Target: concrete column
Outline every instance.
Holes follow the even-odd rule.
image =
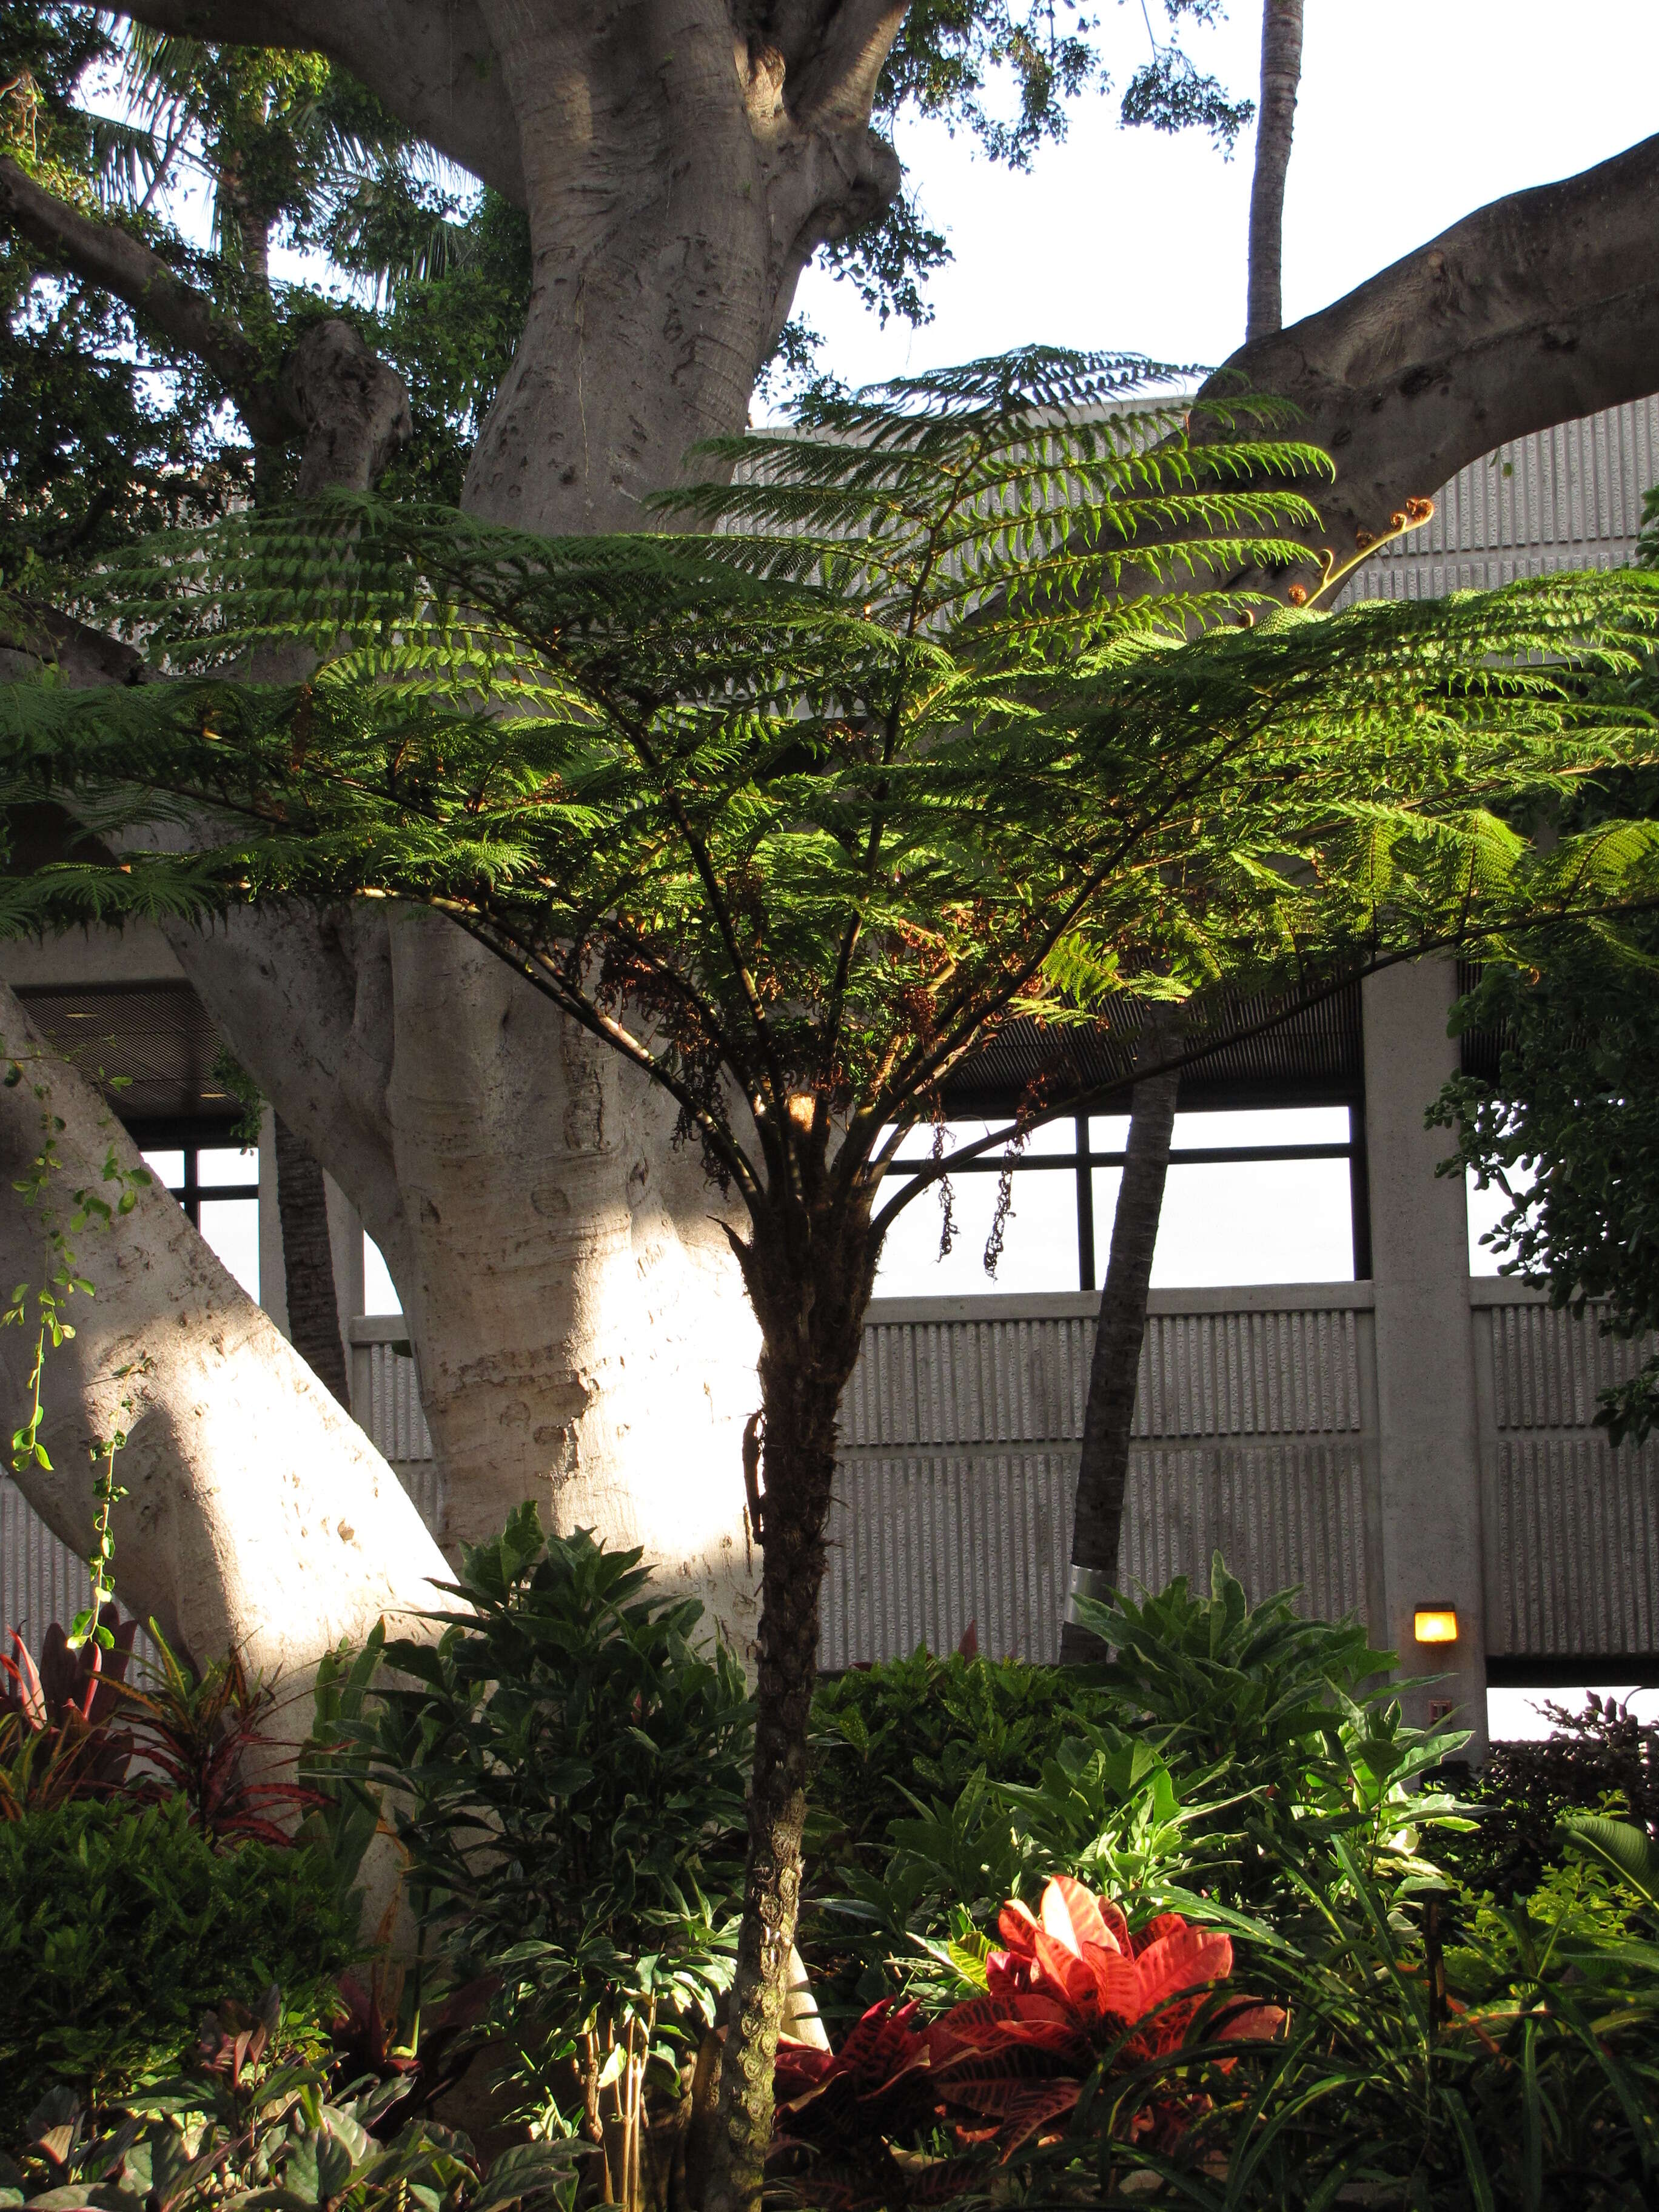
[[[1449,961],[1421,961],[1369,977],[1362,988],[1373,1267],[1384,1615],[1373,1632],[1399,1651],[1407,1718],[1425,1725],[1431,1702],[1452,1699],[1459,1723],[1473,1730],[1470,1756],[1483,1756],[1486,1741],[1481,1494],[1474,1335],[1469,1296],[1466,1197],[1462,1177],[1437,1177],[1434,1169],[1449,1149],[1448,1133],[1424,1127],[1425,1111],[1457,1063],[1457,1047],[1446,1033],[1456,972]],[[1419,1646],[1413,1636],[1415,1609],[1437,1603],[1455,1606],[1460,1635],[1454,1645]],[[1433,1674],[1448,1679],[1416,1690],[1412,1679]]]
[[[290,1335],[287,1303],[284,1254],[277,1196],[273,1109],[267,1103],[263,1109],[258,1150],[258,1225],[259,1303],[285,1338]]]

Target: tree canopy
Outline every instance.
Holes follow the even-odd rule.
[[[1285,411],[1261,400],[1188,410],[1132,403],[1167,373],[1143,362],[1032,351],[847,398],[816,398],[792,428],[711,449],[720,475],[662,502],[700,532],[546,542],[441,509],[359,500],[285,519],[241,514],[124,566],[125,613],[172,680],[91,699],[37,686],[10,694],[9,800],[64,788],[105,832],[148,825],[189,848],[46,870],[5,887],[10,927],[294,896],[392,896],[438,907],[673,1093],[717,1172],[753,1205],[794,1174],[791,1116],[814,1102],[798,1141],[860,1178],[884,1128],[927,1117],[942,1078],[988,1029],[1021,1019],[1052,1036],[1049,1091],[1066,1089],[1066,1032],[1127,994],[1181,998],[1219,979],[1304,982],[1333,963],[1480,940],[1528,915],[1565,921],[1619,902],[1650,863],[1648,828],[1601,824],[1539,854],[1499,818],[1498,802],[1570,790],[1591,768],[1645,757],[1648,716],[1589,674],[1634,669],[1654,594],[1647,580],[1571,576],[1448,604],[1290,611],[1228,579],[1285,561],[1319,457],[1281,434]],[[240,681],[249,655],[282,642],[321,655],[301,684]]]

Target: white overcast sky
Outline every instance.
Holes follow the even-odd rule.
[[[1287,322],[1316,310],[1490,198],[1586,168],[1659,129],[1659,0],[1307,0],[1304,62],[1285,213],[1285,305]],[[1032,341],[1140,351],[1172,361],[1217,362],[1243,340],[1251,138],[1224,164],[1200,133],[1177,140],[1119,127],[1112,97],[1079,105],[1065,144],[1043,149],[1025,177],[994,167],[939,126],[908,125],[897,141],[928,218],[948,234],[956,258],[930,285],[936,319],[918,332],[891,323],[884,333],[847,286],[815,270],[803,282],[798,306],[829,340],[824,362],[849,382],[963,361]],[[1256,92],[1261,0],[1232,0],[1224,26],[1188,36],[1189,50],[1236,92]],[[1144,56],[1139,0],[1097,2],[1123,76]]]

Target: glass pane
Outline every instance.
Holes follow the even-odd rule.
[[[159,1182],[170,1189],[176,1190],[182,1188],[184,1179],[184,1154],[182,1150],[144,1152],[141,1156],[145,1164]]]
[[[1489,1278],[1497,1276],[1509,1254],[1499,1254],[1481,1241],[1510,1210],[1513,1200],[1495,1183],[1479,1188],[1472,1170],[1466,1174],[1469,1254],[1469,1270],[1472,1276]],[[1511,1179],[1518,1194],[1531,1187],[1532,1176],[1524,1171],[1511,1170]]]
[[[258,1204],[256,1198],[230,1200],[204,1200],[200,1206],[200,1226],[204,1239],[252,1298],[258,1300],[259,1293],[258,1237]]]
[[[1350,1110],[1346,1106],[1191,1112],[1177,1114],[1172,1142],[1175,1148],[1346,1143],[1350,1140]]]
[[[256,1148],[202,1147],[198,1153],[198,1179],[201,1187],[257,1184],[258,1178],[258,1155]]]
[[[401,1302],[383,1255],[373,1239],[365,1231],[363,1240],[363,1283],[364,1312],[368,1315],[397,1315],[402,1312]]]
[[[1031,1133],[1025,1147],[1025,1156],[1067,1156],[1075,1152],[1075,1117],[1067,1115],[1044,1125]],[[957,1146],[981,1139],[987,1135],[1012,1127],[1011,1117],[995,1121],[981,1120],[946,1122],[944,1126],[944,1146],[946,1156]],[[896,1157],[902,1159],[927,1159],[933,1157],[935,1132],[932,1125],[921,1125],[907,1133]],[[999,1157],[994,1150],[989,1157]]]
[[[1092,1116],[1090,1121],[1090,1149],[1096,1152],[1121,1152],[1126,1148],[1130,1117],[1125,1115]]]
[[[1349,1166],[1346,1159],[1222,1164],[1172,1168],[1167,1178],[1152,1276],[1154,1289],[1352,1280],[1352,1243]],[[1103,1279],[1121,1170],[1094,1170],[1095,1240],[1097,1267]]]
[[[939,1259],[941,1215],[937,1190],[923,1192],[901,1213],[887,1237],[874,1286],[876,1297],[943,1297],[990,1293],[1074,1291],[1079,1288],[1075,1177],[1060,1171],[1014,1175],[1013,1210],[1006,1224],[1003,1249],[995,1277],[987,1274],[982,1261],[995,1210],[999,1179],[990,1176],[963,1176],[954,1182],[954,1242],[949,1256]]]

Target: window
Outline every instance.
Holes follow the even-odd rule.
[[[182,1206],[189,1218],[250,1297],[259,1297],[258,1169],[257,1151],[230,1146],[189,1145],[143,1152],[144,1164]]]
[[[402,1312],[400,1298],[380,1248],[365,1231],[363,1237],[363,1311],[368,1316],[397,1315]]]
[[[1177,1115],[1152,1279],[1154,1288],[1352,1279],[1366,1252],[1363,1185],[1356,1161],[1352,1109],[1346,1106],[1193,1112]],[[923,1191],[901,1215],[888,1237],[876,1284],[877,1296],[946,1296],[991,1291],[1097,1290],[1107,1260],[1128,1129],[1127,1115],[1068,1118],[1036,1130],[1012,1170],[1012,1205],[996,1276],[987,1274],[983,1255],[994,1223],[1003,1154],[994,1148],[952,1173],[952,1249],[940,1258],[942,1211],[938,1194]],[[944,1129],[945,1153],[991,1133],[998,1124],[960,1121]],[[906,1136],[898,1163],[930,1158],[935,1133],[924,1127]]]

